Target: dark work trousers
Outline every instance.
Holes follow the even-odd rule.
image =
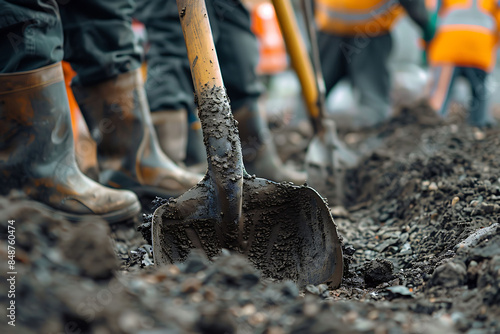
[[[453,86],[457,78],[462,76],[469,82],[471,91],[471,99],[466,107],[468,111],[467,119],[469,124],[480,127],[490,125],[493,121],[488,112],[488,92],[486,84],[487,72],[481,69],[470,67],[463,67],[452,64],[442,64],[438,66],[431,67],[431,79],[429,87],[429,101],[432,108],[442,116],[446,116],[448,109],[449,102]]]
[[[0,0],[0,73],[8,73],[32,70],[64,60],[70,62],[77,75],[73,81],[83,85],[96,83],[140,67],[142,53],[135,40],[131,26],[131,17],[135,7],[134,0],[21,0]]]
[[[177,7],[175,0],[138,0],[138,6],[135,17],[145,24],[150,45],[147,55],[148,74],[146,88],[151,111],[187,109],[191,114],[195,112],[193,89],[188,59]],[[259,57],[257,41],[250,29],[250,17],[248,12],[241,2],[237,0],[207,0],[206,4],[218,57],[225,86],[231,101],[233,111],[250,104],[255,104],[262,91],[262,87],[257,77],[255,70]]]
[[[330,92],[341,79],[348,78],[360,95],[360,116],[382,120],[388,116],[390,109],[390,76],[388,68],[388,61],[392,48],[392,38],[390,33],[375,37],[361,36],[346,37],[324,32],[318,32],[318,42],[320,50],[321,63],[326,87],[326,93]]]

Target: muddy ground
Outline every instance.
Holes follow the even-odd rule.
[[[325,285],[312,286],[300,291],[292,281],[274,282],[264,278],[239,255],[223,254],[211,264],[196,252],[183,264],[158,268],[153,267],[151,248],[136,230],[140,220],[110,227],[99,219],[75,225],[53,216],[20,197],[0,198],[1,232],[0,250],[2,254],[0,300],[2,310],[1,333],[263,333],[271,334],[290,333],[466,333],[473,334],[500,333],[500,129],[479,130],[456,124],[438,122],[418,109],[404,112],[389,123],[371,132],[344,134],[344,139],[353,147],[365,153],[358,167],[345,174],[344,199],[331,201],[332,212],[343,240],[346,268],[342,286],[332,291]],[[5,315],[10,285],[6,284],[7,219],[16,219],[16,328],[8,326]],[[304,152],[292,152],[290,156],[299,156]],[[292,133],[292,140],[297,141],[297,133]]]

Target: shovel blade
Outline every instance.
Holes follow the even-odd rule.
[[[330,283],[334,287],[339,287],[343,271],[343,263],[341,245],[333,219],[325,203],[315,190],[309,187],[275,183],[267,180],[247,177],[243,184],[243,221],[238,249],[230,249],[242,253],[267,277],[279,280],[290,279],[296,282],[300,287],[310,284]],[[157,265],[180,262],[185,260],[193,248],[200,248],[210,259],[220,254],[223,242],[222,218],[218,212],[212,186],[207,182],[192,189],[176,200],[168,203],[157,209],[153,219],[152,234],[154,258]]]

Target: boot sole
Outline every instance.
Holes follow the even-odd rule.
[[[184,190],[167,190],[163,188],[155,186],[142,185],[133,180],[129,177],[120,172],[114,171],[110,173],[105,173],[105,175],[101,174],[100,183],[108,186],[115,189],[129,190],[133,192],[138,196],[140,200],[148,199],[153,199],[157,197],[168,199],[172,197],[175,198],[180,196],[184,193],[188,191],[188,189]]]
[[[145,197],[150,198],[161,197],[167,199],[172,198],[176,198],[180,196],[188,190],[182,191],[169,191],[162,188],[150,186],[138,186],[136,187],[129,187],[123,188],[134,192],[140,199]]]
[[[62,211],[54,209],[46,205],[39,203],[38,204],[48,211],[61,215],[65,219],[72,222],[79,222],[87,219],[91,219],[97,217],[102,219],[111,224],[120,223],[131,219],[138,215],[141,210],[141,206],[139,202],[137,202],[132,205],[126,208],[100,215],[98,214],[75,214]]]

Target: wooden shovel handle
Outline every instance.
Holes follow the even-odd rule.
[[[318,103],[319,99],[319,93],[317,87],[314,71],[307,49],[301,35],[295,15],[290,0],[273,0],[273,2],[281,29],[290,58],[292,65],[296,72],[302,87],[302,91],[310,117],[316,133],[323,131],[321,122],[322,118],[322,112]]]
[[[177,0],[177,4],[181,21],[186,46],[188,51],[188,55],[195,91],[198,97],[201,91],[205,87],[224,87],[218,60],[212,34],[206,7],[204,0]]]

